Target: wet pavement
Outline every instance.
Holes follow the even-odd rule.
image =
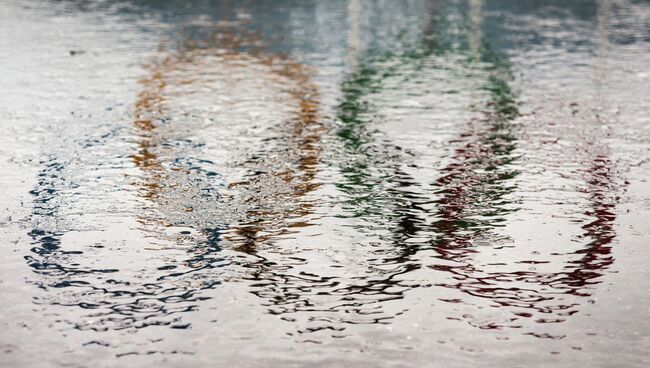
[[[650,184],[650,2],[633,0],[565,1],[400,0],[298,1],[82,1],[6,0],[0,3],[0,256],[0,367],[110,367],[114,366],[335,367],[645,367],[650,365]]]

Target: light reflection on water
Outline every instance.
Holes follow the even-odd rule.
[[[70,127],[50,132],[26,129],[19,134],[40,139],[36,176],[28,188],[31,212],[22,223],[30,240],[22,240],[24,260],[33,271],[24,290],[55,327],[46,334],[65,334],[79,348],[100,346],[111,351],[105,359],[132,359],[150,354],[190,356],[254,365],[273,350],[273,361],[305,364],[323,359],[331,364],[371,362],[418,364],[438,355],[504,349],[501,340],[532,347],[543,342],[551,354],[565,353],[567,366],[581,359],[575,345],[582,341],[568,325],[582,313],[589,321],[590,311],[615,263],[622,203],[627,197],[630,167],[639,163],[626,131],[641,123],[648,103],[622,89],[621,78],[642,89],[638,68],[647,62],[647,4],[610,1],[563,3],[458,1],[350,2],[195,2],[182,7],[172,3],[66,2],[50,10],[6,6],[13,12],[52,12],[81,19],[109,13],[117,22],[101,34],[118,33],[125,23],[138,25],[126,36],[143,42],[130,52],[140,75],[112,88],[134,98],[112,106],[87,104]],[[295,345],[316,348],[303,358],[290,352]],[[55,357],[58,362],[80,359],[91,350]],[[633,365],[646,359],[631,353],[620,358]],[[253,351],[246,361],[234,352],[244,346]],[[7,79],[23,98],[33,98],[12,79]],[[88,60],[77,72],[93,74],[93,64]],[[503,358],[492,354],[481,364],[498,364]],[[463,365],[467,356],[460,354],[450,364]],[[65,57],[86,58],[84,49]],[[548,352],[531,355],[542,364]],[[8,118],[23,113],[2,108]],[[352,354],[349,359],[333,357],[343,351]],[[222,348],[206,347],[216,338]],[[389,358],[396,350],[410,355]],[[111,63],[110,48],[101,55]],[[629,18],[632,7],[640,16]]]

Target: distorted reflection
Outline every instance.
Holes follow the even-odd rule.
[[[34,302],[74,334],[101,332],[116,338],[104,346],[144,355],[165,338],[172,345],[192,335],[190,344],[211,345],[200,339],[227,331],[220,344],[265,346],[265,352],[293,348],[295,342],[331,347],[347,343],[361,351],[375,343],[392,352],[393,340],[428,348],[439,326],[455,338],[476,331],[478,344],[490,347],[494,339],[526,341],[560,340],[595,297],[615,265],[615,246],[620,240],[621,198],[629,188],[625,174],[631,151],[620,154],[623,119],[611,91],[618,77],[641,85],[640,61],[627,71],[613,53],[647,48],[643,19],[626,24],[624,6],[613,0],[570,4],[432,0],[307,2],[201,1],[180,8],[173,2],[117,2],[106,0],[90,10],[85,2],[64,3],[78,13],[106,12],[128,24],[142,12],[149,15],[130,31],[137,42],[132,51],[139,78],[127,79],[134,87],[119,89],[120,98],[131,96],[125,115],[105,117],[118,105],[91,107],[106,112],[98,117],[64,117],[79,129],[72,134],[49,132],[49,146],[38,163],[27,230],[29,249],[24,259],[34,272]],[[633,106],[631,116],[642,122],[642,107]],[[134,343],[126,349],[118,340],[128,334]],[[258,328],[251,338],[237,328]],[[626,41],[613,42],[615,32]]]
[[[554,273],[534,271],[535,267],[509,272],[497,271],[496,268],[508,268],[503,262],[485,270],[473,260],[477,253],[509,244],[508,239],[500,239],[498,233],[490,234],[489,228],[501,226],[504,214],[508,213],[508,195],[514,188],[512,182],[516,177],[516,171],[509,168],[516,156],[515,151],[518,113],[513,93],[505,76],[510,74],[505,68],[507,64],[484,52],[481,58],[494,66],[488,75],[487,85],[483,87],[490,92],[491,97],[487,104],[484,118],[470,125],[470,130],[451,143],[459,144],[451,164],[442,170],[446,174],[437,181],[441,188],[439,220],[433,225],[442,235],[433,243],[444,261],[452,261],[455,265],[444,264],[431,266],[435,269],[451,273],[453,282],[442,286],[457,289],[474,297],[489,299],[496,307],[509,309],[512,314],[498,319],[485,319],[478,315],[464,314],[463,318],[469,319],[469,323],[481,328],[496,329],[507,327],[521,328],[525,325],[521,318],[531,318],[539,323],[561,322],[576,312],[581,302],[574,297],[590,296],[586,290],[612,261],[607,245],[613,240],[611,203],[603,203],[604,194],[612,189],[608,162],[601,157],[594,157],[594,166],[587,169],[593,177],[589,179],[589,196],[595,208],[585,214],[596,218],[594,222],[583,226],[590,241],[573,254],[566,254],[564,271]],[[538,337],[562,338],[564,335],[525,332]],[[537,264],[548,262],[524,260],[521,264]],[[470,10],[474,15],[469,18],[477,21],[481,17]],[[473,0],[471,10],[481,5]],[[452,303],[458,303],[458,299],[448,299]],[[595,120],[593,130],[599,129]],[[576,260],[574,255],[580,255],[582,259]],[[481,28],[471,25],[470,30]],[[588,145],[595,142],[579,142]]]

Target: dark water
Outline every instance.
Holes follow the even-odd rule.
[[[2,235],[0,278],[0,366],[25,366],[424,367],[645,367],[650,365],[650,224],[650,2],[629,0],[571,1],[381,1],[3,1],[0,5],[0,231]]]

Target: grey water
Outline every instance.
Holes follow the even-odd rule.
[[[325,1],[269,0],[142,0],[2,0],[0,10],[0,367],[650,367],[650,2],[635,0],[347,0]]]

